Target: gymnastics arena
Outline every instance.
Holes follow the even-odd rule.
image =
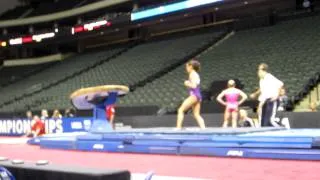
[[[0,3],[0,180],[67,180],[71,179],[110,180],[280,180],[303,179],[320,180],[319,168],[320,152],[320,12],[319,1],[313,0],[119,0],[13,0]]]

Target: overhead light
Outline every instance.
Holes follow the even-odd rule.
[[[303,3],[303,7],[305,8],[309,8],[310,6],[310,1],[308,0],[304,0]]]
[[[184,0],[184,1],[173,3],[157,7],[134,12],[131,13],[131,21],[135,21],[138,20],[152,17],[165,14],[172,13],[174,12],[192,8],[204,5],[211,4],[223,1],[225,0]]]
[[[9,44],[12,45],[22,44],[22,38],[14,38],[16,39],[11,39],[9,40]]]
[[[46,33],[37,35],[33,35],[32,38],[33,40],[39,42],[43,40],[44,39],[53,38],[55,35],[56,34],[52,32],[50,33]]]
[[[2,40],[1,45],[2,47],[6,47],[7,46],[7,42],[3,41]]]
[[[31,43],[33,40],[33,36],[27,36],[22,38],[22,43]]]
[[[94,29],[99,28],[104,25],[107,25],[108,21],[104,20],[102,21],[98,21],[93,23],[85,24],[83,25],[85,26],[83,26],[85,30],[92,31]]]
[[[95,22],[82,25],[77,25],[79,26],[72,27],[71,32],[73,34],[82,32],[87,31],[93,31],[93,30],[101,28],[103,26],[111,26],[112,24],[106,20],[101,20],[103,21],[99,21]]]
[[[27,36],[11,39],[9,40],[9,44],[11,45],[15,45],[27,43],[31,43],[35,41],[36,42],[40,42],[44,39],[47,39],[55,37],[55,33],[53,32],[49,32],[47,33],[39,34]]]

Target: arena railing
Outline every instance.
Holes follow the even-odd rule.
[[[204,28],[208,28],[223,25],[227,25],[231,24],[231,25],[237,20],[233,19],[228,19],[230,20],[226,20],[215,22],[213,23],[200,25],[190,26],[186,28],[180,28],[167,31],[163,32],[155,33],[151,33],[150,35],[151,37],[155,37],[159,36],[172,34],[181,32],[185,32],[187,31],[200,29]],[[142,38],[140,37],[135,37],[133,38],[129,38],[117,40],[109,42],[101,43],[93,45],[90,45],[85,48],[89,48],[88,49],[94,48],[111,45],[116,44],[118,44],[131,41],[136,41]]]
[[[198,25],[186,27],[187,28],[181,28],[167,31],[158,33],[152,33],[151,35],[152,37],[157,36],[166,35],[175,33],[188,31],[193,30],[204,28],[212,27],[222,25],[226,25],[234,23],[237,20],[233,19],[228,19],[230,20],[225,20],[211,23],[207,24]]]
[[[31,58],[17,59],[4,60],[4,62],[3,66],[7,67],[18,66],[23,66],[32,65],[41,64],[58,61],[61,61],[66,58],[72,55],[72,53],[67,54],[63,54],[59,53],[58,54],[54,54],[46,56],[40,57]]]
[[[86,13],[96,10],[119,4],[126,2],[128,2],[131,0],[109,0],[107,1],[101,1],[83,6],[81,7],[65,11],[55,13],[51,14],[38,16],[34,17],[11,20],[0,21],[0,28],[19,26],[25,25],[36,24],[45,22],[49,22],[69,17],[75,16]]]

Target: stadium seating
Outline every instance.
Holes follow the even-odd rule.
[[[318,107],[318,112],[320,109],[320,99],[319,101],[320,95],[320,82],[314,89],[310,91],[308,95],[300,101],[298,105],[296,106],[294,111],[299,112],[311,111],[310,110],[310,104],[312,103],[316,103]]]
[[[77,7],[95,2],[97,1],[95,0],[75,0],[69,1],[59,0],[61,1],[53,2],[43,2],[39,4],[40,5],[34,7],[30,5],[18,6],[5,12],[0,16],[0,20],[15,19],[20,17],[26,13],[27,11],[31,11],[31,13],[26,14],[26,17],[30,17],[48,14],[54,13],[56,12],[68,10]]]
[[[17,99],[26,95],[40,90],[50,85],[58,82],[66,78],[86,69],[99,63],[106,60],[116,54],[122,51],[125,47],[118,47],[108,49],[110,50],[97,52],[78,55],[64,60],[56,63],[53,67],[39,73],[33,75],[23,80],[0,89],[0,93],[3,95],[0,98],[0,106],[11,101],[14,99]]]
[[[75,0],[71,1],[60,1],[53,3],[40,3],[40,5],[32,11],[33,12],[29,14],[29,17],[34,16],[38,16],[40,15],[53,13],[61,11],[68,10],[73,8],[82,2],[84,0]]]
[[[2,67],[0,70],[0,86],[8,85],[9,84],[22,79],[37,72],[50,66],[54,64],[55,63],[47,63],[43,64],[37,65],[19,66],[7,67]]]
[[[198,34],[191,31],[175,37],[170,37],[162,39],[156,39],[146,43],[143,43],[133,48],[111,60],[88,70],[78,75],[38,93],[14,102],[8,106],[4,106],[1,111],[19,110],[26,109],[26,107],[30,107],[33,109],[50,108],[65,108],[70,107],[69,94],[76,89],[83,87],[95,86],[105,84],[115,84],[134,85],[146,79],[156,73],[182,60],[186,57],[198,51],[198,49],[206,45],[221,35],[222,32],[211,32],[213,31]],[[65,65],[60,67],[59,74],[60,75],[71,68]],[[79,56],[79,58],[86,59],[90,57]],[[41,76],[42,78],[50,75],[50,73]],[[41,75],[38,75],[33,78],[39,77]],[[90,58],[92,61],[94,58]]]
[[[283,22],[275,26],[255,29],[237,32],[234,36],[215,47],[209,49],[198,57],[202,65],[201,75],[202,79],[202,89],[208,88],[211,82],[215,80],[234,78],[240,79],[245,86],[244,91],[248,93],[252,92],[258,85],[258,81],[256,73],[258,64],[264,62],[269,64],[273,74],[284,82],[290,97],[302,90],[304,84],[307,83],[308,79],[320,69],[320,57],[318,53],[320,45],[320,16]],[[142,105],[157,104],[163,107],[169,107],[169,110],[174,110],[188,94],[183,84],[184,80],[187,78],[184,72],[184,67],[183,65],[175,70],[137,90],[125,97],[120,101],[120,105]]]
[[[20,17],[21,16],[31,8],[30,6],[19,6],[13,9],[11,9],[7,11],[2,14],[1,13],[0,20],[2,20],[15,19]]]
[[[185,57],[192,55],[207,44],[213,43],[215,38],[221,36],[221,33],[197,33],[191,32],[180,35],[152,40],[134,47],[116,57],[104,62],[99,65],[84,70],[76,76],[70,76],[77,71],[89,65],[87,59],[96,61],[97,54],[85,55],[80,55],[47,71],[26,79],[23,83],[17,83],[9,88],[0,90],[3,95],[0,102],[26,92],[24,90],[35,84],[47,84],[58,83],[45,89],[39,88],[39,92],[3,106],[0,111],[24,110],[28,107],[37,110],[44,108],[66,108],[71,105],[68,99],[70,93],[79,88],[107,84],[121,84],[133,86],[149,78],[148,83],[134,90],[118,102],[120,106],[158,105],[171,111],[175,109],[188,94],[183,84],[186,77],[184,64],[155,79],[150,78],[155,74],[182,60],[186,61]],[[258,64],[262,62],[269,63],[272,74],[285,82],[289,98],[300,92],[308,81],[320,68],[318,51],[320,46],[320,15],[301,19],[280,22],[274,26],[260,28],[236,32],[235,34],[221,43],[206,50],[197,57],[202,65],[201,73],[202,83],[202,89],[208,88],[212,81],[224,79],[237,78],[245,85],[244,91],[250,94],[258,85],[258,79],[256,73]],[[80,62],[86,62],[82,65],[74,65],[75,58]],[[110,58],[111,52],[99,52]],[[65,81],[61,82],[64,77]]]

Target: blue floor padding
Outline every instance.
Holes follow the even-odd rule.
[[[111,124],[107,121],[105,120],[98,119],[94,120],[89,131],[92,133],[100,133],[109,132],[113,131]]]
[[[251,137],[260,136],[264,136],[266,137],[270,136],[279,137],[315,137],[319,136],[320,138],[320,130],[318,129],[291,129],[289,130],[269,131],[261,132],[256,132],[244,134],[238,135],[241,136],[253,136]]]
[[[166,134],[162,135],[156,134],[157,135],[151,134],[146,134],[142,135],[136,134],[137,135],[129,134],[131,135],[122,134],[116,135],[118,134],[104,134],[103,136],[103,140],[122,139],[135,140],[139,139],[140,140],[152,140],[156,139],[160,140],[164,140],[191,141],[214,141],[235,142],[268,142],[281,143],[285,142],[290,143],[290,142],[295,143],[311,143],[313,138],[309,137],[291,137],[263,136],[253,136],[255,137],[247,136],[226,136],[204,135],[170,135]]]
[[[221,142],[219,143],[215,142],[211,142],[204,141],[200,142],[185,142],[181,144],[181,145],[193,147],[199,147],[197,148],[206,147],[239,147],[240,145],[239,143],[235,142]]]
[[[31,138],[33,139],[29,139],[27,142],[27,144],[34,145],[40,145],[40,138]]]
[[[246,148],[216,148],[212,147],[204,148],[184,147],[180,147],[180,154],[185,155],[194,155],[211,156],[228,157],[232,157],[255,158],[278,159],[284,159],[305,160],[320,160],[320,150],[302,150],[280,149],[268,149]]]
[[[312,147],[320,149],[320,137],[315,137],[317,138],[314,138],[312,145]]]
[[[243,143],[245,144],[240,144],[239,147],[256,148],[279,148],[277,149],[284,148],[289,148],[304,149],[308,149],[312,148],[312,144],[308,143],[309,144],[303,143]]]
[[[103,134],[103,140],[116,140],[129,139],[133,139],[131,140],[135,139],[135,135],[131,134],[130,135],[128,134]]]
[[[242,144],[245,143],[265,143],[284,144],[282,143],[291,144],[289,143],[296,144],[300,144],[297,146],[301,147],[301,145],[305,145],[305,147],[309,147],[313,140],[312,138],[308,137],[277,137],[275,136],[271,137],[257,136],[253,137],[247,136],[224,136],[198,135],[200,136],[194,135],[153,135],[148,134],[144,135],[127,135],[129,136],[123,135],[118,136],[116,135],[104,135],[104,140],[108,140],[119,139],[119,137],[128,141],[139,140],[144,141],[142,140],[148,141],[146,140],[152,141],[156,140],[169,141],[179,141],[183,142],[196,141],[196,142],[203,141],[224,142],[228,142],[232,143],[233,142]]]
[[[155,154],[178,154],[179,150],[178,150],[179,148],[175,146],[165,146],[147,145],[124,145],[118,147],[118,151],[116,152],[133,153],[138,153]]]
[[[143,135],[126,135],[120,134],[122,135],[104,135],[103,140],[111,140],[118,139],[137,140],[155,140],[155,139],[159,140],[178,141],[196,141],[211,140],[212,138],[213,137],[206,135],[208,136],[200,135],[201,136],[195,135],[153,135],[149,134]]]
[[[185,131],[179,134],[179,131],[167,130],[161,131],[161,127],[157,129],[148,131],[146,129],[132,130],[128,130],[120,132],[108,133],[95,133],[79,134],[64,136],[56,136],[52,135],[40,138],[40,147],[44,148],[65,149],[75,149],[85,151],[96,151],[109,152],[132,153],[165,154],[197,155],[214,156],[228,157],[232,156],[250,158],[294,159],[309,160],[320,160],[320,130],[311,129],[295,130],[288,130],[271,128],[267,129],[260,128],[256,130],[252,129],[247,130],[242,128],[232,130],[220,128],[221,129],[214,128],[201,133],[190,131]],[[34,140],[29,142],[31,144],[38,144]]]
[[[153,154],[151,153],[162,154],[177,154],[178,150],[178,146],[174,146],[150,145],[135,145],[123,144],[120,142],[105,142],[84,141],[80,142],[76,142],[76,146],[78,150],[91,151],[115,152],[132,153],[148,153]]]
[[[213,141],[226,142],[237,142],[241,143],[252,142],[260,143],[263,142],[282,143],[312,143],[313,139],[309,137],[297,137],[299,138],[293,137],[278,137],[274,136],[270,137],[258,136],[253,137],[247,136],[218,136],[212,138]]]
[[[46,143],[41,143],[40,146],[42,148],[52,149],[56,149],[71,150],[76,149],[75,142],[62,142],[64,141],[60,142]]]
[[[212,134],[219,135],[230,135],[243,134],[257,132],[264,132],[269,131],[267,132],[274,131],[285,130],[285,128],[281,127],[274,127],[254,128],[208,128],[204,130],[202,130],[194,128],[188,128],[181,130],[179,130],[175,131],[174,128],[163,128],[159,127],[161,128],[140,128],[125,130],[118,130],[111,132],[107,132],[104,134],[135,134],[139,133],[144,134],[167,134],[171,135],[175,134],[182,135],[214,135]]]
[[[238,148],[242,147],[249,148],[299,148],[310,149],[312,146],[312,144],[300,143],[271,143],[273,142],[265,143],[264,142],[258,143],[246,143],[228,142],[186,142],[182,144],[184,146],[201,148],[202,147],[233,147]]]
[[[95,134],[89,133],[85,135],[80,135],[76,137],[76,139],[81,141],[82,140],[87,141],[91,141],[89,140],[94,141],[102,141],[103,139],[103,135],[101,134]]]
[[[40,143],[40,147],[42,148],[59,149],[69,150],[72,149],[76,149],[75,142],[76,142],[75,137],[71,137],[67,138],[63,138],[61,139],[55,138],[51,138],[41,139]]]
[[[84,135],[88,133],[84,132],[74,132],[72,133],[62,133],[52,134],[48,134],[34,138],[30,139],[27,143],[31,145],[40,145],[41,140],[45,140],[60,139],[60,140],[63,139],[76,139],[74,138],[80,135]]]
[[[132,145],[156,145],[165,147],[170,146],[180,146],[181,143],[178,141],[170,140],[172,141],[164,140],[134,140],[133,142],[132,140]]]
[[[118,152],[118,148],[122,146],[122,142],[118,141],[109,142],[89,141],[78,141],[74,144],[76,144],[76,148],[77,150],[90,151],[95,151],[112,152]]]

